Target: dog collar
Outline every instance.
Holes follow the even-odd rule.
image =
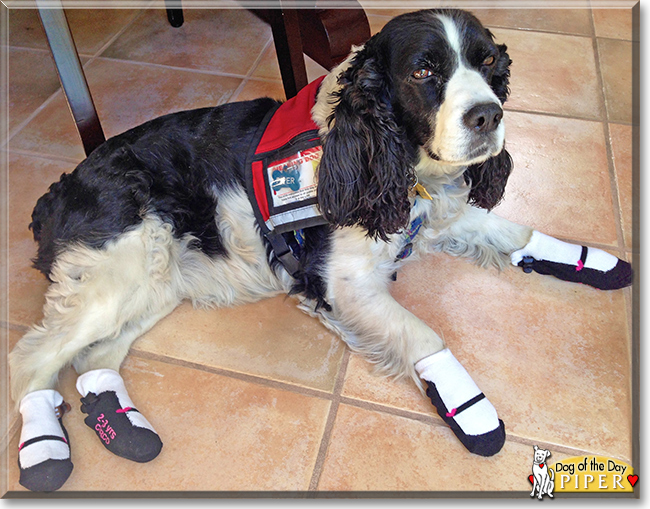
[[[428,200],[432,200],[432,198],[424,186],[417,181],[415,185],[411,188],[411,190],[409,194],[411,197],[418,196]]]

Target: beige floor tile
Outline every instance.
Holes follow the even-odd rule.
[[[268,97],[282,101],[286,100],[286,97],[283,85],[281,81],[265,81],[249,79],[237,94],[232,97],[231,102],[236,101],[243,101],[256,99],[262,97]]]
[[[11,323],[29,326],[41,319],[45,293],[48,283],[45,277],[38,271],[32,268],[32,259],[37,255],[37,245],[28,226],[31,222],[31,215],[38,198],[45,193],[53,182],[58,181],[62,173],[73,171],[75,164],[15,154],[11,154],[9,160],[9,192],[8,287],[8,318]]]
[[[516,222],[530,225],[547,234],[587,242],[596,242],[616,246],[617,240],[603,127],[601,123],[528,114],[507,111],[505,115],[507,138],[506,146],[513,157],[514,167],[507,187],[504,201],[495,209],[496,213]]]
[[[609,122],[633,123],[632,101],[632,42],[607,39],[598,39],[598,49]],[[638,120],[638,111],[635,116]]]
[[[612,152],[618,187],[618,197],[621,210],[621,216],[623,227],[623,231],[626,247],[631,248],[633,244],[633,179],[632,156],[633,147],[632,144],[632,126],[609,124],[612,147]]]
[[[521,9],[505,8],[483,9],[475,3],[468,10],[478,18],[483,23],[491,28],[513,28],[582,35],[592,35],[593,31],[590,11],[586,9]],[[365,10],[371,26],[371,33],[376,33],[393,17],[410,11],[406,9],[402,10],[396,9],[374,9],[370,8]],[[436,2],[432,2],[430,7],[437,8]],[[584,1],[586,7],[588,2]]]
[[[9,48],[9,80],[8,115],[10,132],[16,129],[19,124],[24,121],[55,92],[60,86],[55,66],[49,52],[18,48]]]
[[[325,391],[332,391],[345,347],[341,340],[332,334],[317,321],[296,308],[295,301],[284,296],[279,296],[252,304],[212,310],[195,310],[188,302],[182,305],[133,345],[137,350],[179,359],[209,367],[225,369],[286,382]]]
[[[632,29],[633,15],[632,9],[606,9],[596,8],[592,10],[596,37],[602,37],[620,39],[632,41],[633,37]]]
[[[149,10],[141,16],[104,52],[102,56],[180,67],[235,74],[244,76],[248,74],[253,64],[272,36],[270,27],[251,13],[243,9],[184,9],[184,24],[178,28],[171,27],[164,12],[159,10]]]
[[[381,31],[381,30],[391,18],[387,16],[383,16],[373,15],[368,12],[367,11],[367,15],[370,27],[371,32],[372,36]]]
[[[341,491],[427,491],[434,492],[457,491],[461,492],[474,491],[530,491],[531,487],[527,479],[532,463],[532,447],[507,441],[501,452],[490,458],[480,457],[467,452],[449,429],[443,426],[432,425],[341,404],[338,410],[318,489]],[[565,456],[554,452],[552,458],[559,460]]]
[[[601,99],[601,92],[598,86],[592,38],[564,35],[501,29],[492,29],[498,43],[507,45],[508,53],[512,60],[510,85],[511,93],[505,108],[598,119],[602,118],[604,111]]]
[[[397,301],[423,320],[445,339],[446,343],[494,405],[510,434],[522,437],[629,459],[631,449],[631,412],[629,339],[624,294],[620,291],[606,292],[534,273],[525,275],[519,268],[510,268],[500,273],[495,269],[481,269],[463,260],[443,255],[432,255],[400,271],[392,292]]]
[[[588,8],[581,9],[546,9],[542,8],[520,9],[506,8],[484,9],[474,8],[471,12],[487,26],[505,28],[514,28],[583,35],[593,35],[590,11]],[[583,4],[588,7],[588,1]]]
[[[343,391],[343,396],[358,400],[376,403],[429,416],[438,416],[428,397],[422,394],[411,379],[403,379],[397,380],[379,375],[374,372],[373,365],[358,354],[352,354],[350,358],[347,368]]]
[[[264,52],[258,64],[252,73],[252,77],[265,79],[282,80],[275,47],[272,43]],[[305,54],[304,58],[308,81],[312,81],[328,73],[329,71]]]
[[[161,454],[150,463],[138,464],[115,456],[106,450],[94,433],[83,422],[85,415],[80,412],[79,396],[74,387],[75,375],[70,369],[63,378],[61,393],[72,406],[72,411],[64,417],[64,424],[69,433],[75,470],[61,491],[210,491],[305,490],[309,485],[329,408],[329,402],[212,374],[162,363],[129,357],[121,371],[133,400],[161,436],[163,447]],[[9,490],[25,491],[17,482],[16,452],[18,436],[10,444]]]
[[[65,13],[77,50],[81,54],[94,55],[106,44],[138,14],[139,10],[125,9],[66,9]],[[34,48],[48,49],[49,47],[37,11],[30,9],[11,9],[9,16],[10,45]]]
[[[102,126],[107,137],[119,134],[146,121],[170,112],[217,105],[227,102],[240,83],[240,79],[112,60],[100,58],[89,63],[85,71]],[[64,97],[60,94],[52,101],[10,141],[10,147],[59,156],[83,159],[84,155],[82,146]]]

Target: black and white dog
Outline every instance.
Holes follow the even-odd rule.
[[[494,408],[434,331],[397,303],[388,292],[391,279],[410,254],[440,251],[501,269],[511,264],[607,290],[631,285],[631,266],[604,251],[567,244],[489,213],[502,197],[513,162],[504,148],[503,104],[508,95],[510,57],[473,15],[458,10],[430,10],[398,16],[330,73],[318,87],[311,115],[319,130],[323,153],[317,171],[318,208],[328,223],[303,230],[299,249],[292,251],[298,270],[289,274],[261,230],[247,193],[246,158],[259,124],[278,103],[268,98],[166,115],[106,141],[36,203],[31,227],[39,247],[35,266],[50,279],[42,323],[29,330],[10,355],[12,394],[23,416],[19,461],[22,484],[32,490],[58,490],[72,470],[68,440],[61,418],[66,406],[56,388],[58,372],[70,363],[80,375],[77,383],[87,422],[110,451],[136,461],[150,461],[163,445],[148,420],[135,409],[118,371],[132,343],[187,298],[197,305],[229,306],[289,292],[297,298],[302,309],[317,317],[388,375],[410,377],[427,392],[441,417],[471,452],[486,456],[499,452],[505,440],[504,427]],[[292,232],[282,234],[289,245],[295,246]]]

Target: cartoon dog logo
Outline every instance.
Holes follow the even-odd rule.
[[[533,461],[531,481],[533,484],[533,489],[530,495],[531,497],[535,497],[535,493],[537,490],[537,497],[540,501],[544,493],[553,499],[554,481],[554,471],[546,464],[546,460],[551,454],[549,450],[540,449],[536,444],[534,447],[534,461]]]
[[[285,166],[280,170],[276,170],[272,172],[272,179],[271,186],[275,194],[281,189],[286,187],[290,188],[294,192],[300,189],[301,186],[300,181],[300,172],[298,166]]]

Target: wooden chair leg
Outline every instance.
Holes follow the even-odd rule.
[[[287,99],[295,96],[308,82],[304,59],[298,14],[297,10],[293,9],[272,10],[271,23],[273,37],[285,92]]]
[[[183,10],[182,7],[181,0],[165,0],[166,11],[168,20],[172,27],[177,28],[182,26],[184,22]]]
[[[95,148],[104,142],[105,138],[74,43],[64,11],[60,3],[59,7],[51,8],[53,0],[47,0],[48,7],[44,7],[42,0],[37,0],[37,5],[41,19],[55,63],[61,84],[79,133],[86,155],[90,154]]]

